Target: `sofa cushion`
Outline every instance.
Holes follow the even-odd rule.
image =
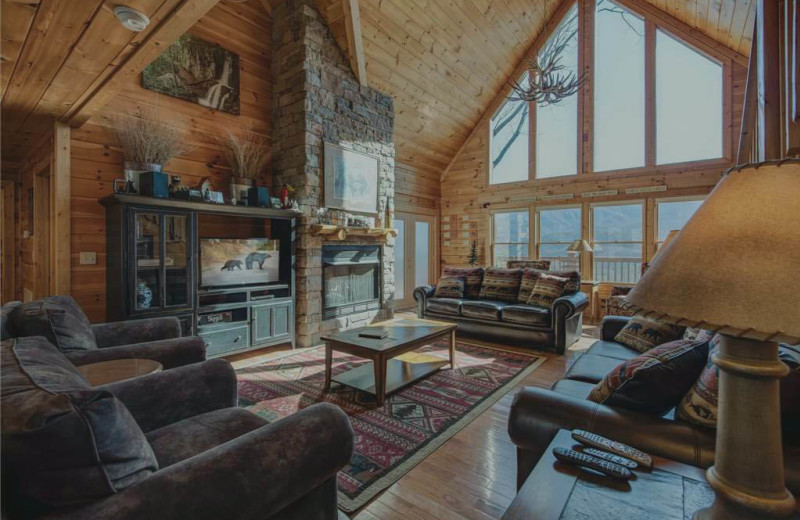
[[[551,260],[508,260],[506,267],[510,269],[520,268],[527,269],[535,269],[543,271],[549,270],[551,264]]]
[[[157,458],[160,467],[164,468],[204,452],[265,425],[267,421],[261,417],[243,408],[224,408],[188,418],[152,431],[147,434],[147,438]]]
[[[462,302],[462,299],[445,298],[429,298],[427,301],[427,310],[431,312],[459,316]]]
[[[621,360],[619,361],[624,361],[635,358],[640,353],[630,348],[615,341],[607,341],[599,340],[594,342],[592,346],[588,349],[587,354],[591,354]]]
[[[463,276],[454,276],[449,275],[445,276],[442,276],[437,283],[436,288],[434,293],[434,297],[441,298],[451,298],[460,299],[464,297],[465,283],[466,278]]]
[[[694,340],[678,340],[662,345],[623,363],[610,372],[593,389],[589,397],[591,401],[653,415],[662,416],[677,405],[685,394],[693,385],[703,368],[707,359],[710,336],[706,335]]]
[[[501,310],[505,307],[505,303],[496,301],[476,300],[472,301],[468,300],[463,300],[461,307],[461,315],[466,317],[496,321],[500,319]]]
[[[488,268],[486,271],[480,293],[480,298],[487,300],[494,300],[506,302],[516,302],[523,270],[517,269]]]
[[[660,321],[642,317],[643,316],[634,316],[615,337],[614,340],[643,353],[659,345],[673,341],[681,338],[686,328]]]
[[[566,379],[581,381],[592,383],[597,383],[603,379],[605,375],[612,371],[620,364],[619,360],[611,358],[589,354],[584,354],[569,368],[564,377]]]
[[[459,268],[447,266],[443,268],[441,278],[447,276],[465,276],[465,285],[464,296],[467,298],[479,298],[484,276],[484,268],[482,267]]]
[[[586,400],[593,389],[594,389],[595,385],[591,383],[580,381],[563,379],[556,382],[550,389],[558,393],[568,395],[582,400]]]
[[[19,306],[12,312],[11,319],[14,329],[19,336],[43,336],[63,352],[68,352],[78,350],[92,350],[97,348],[95,337],[88,319],[75,301],[71,296],[51,296],[41,300],[25,303]]]
[[[13,301],[2,305],[0,309],[0,340],[4,340],[13,338],[17,336],[11,318],[12,312],[23,303],[18,301]]]
[[[529,305],[539,306],[552,309],[554,301],[564,294],[566,286],[569,282],[569,279],[550,275],[543,275],[537,280],[527,303]]]
[[[528,305],[508,305],[503,308],[500,318],[504,321],[526,325],[543,327],[550,327],[552,318],[552,311],[546,308]]]
[[[92,389],[73,365],[51,344],[43,337],[24,337],[2,342],[0,349],[0,362],[2,366],[2,454],[5,477],[13,484],[12,495],[31,507],[66,506],[102,498],[139,482],[158,469],[156,458],[142,431],[124,405],[109,392]]]

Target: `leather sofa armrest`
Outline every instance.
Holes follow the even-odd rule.
[[[353,449],[353,432],[347,416],[337,406],[323,403],[314,405],[281,420],[264,426],[200,454],[160,470],[137,484],[57,518],[64,520],[81,520],[89,518],[113,518],[117,520],[138,520],[146,518],[209,520],[232,518],[239,520],[263,520],[272,517],[330,480],[350,460]]]
[[[103,348],[177,338],[181,337],[182,333],[179,319],[175,316],[154,318],[143,320],[131,320],[99,324],[91,325],[98,347]]]
[[[120,359],[149,359],[157,361],[166,369],[170,369],[206,360],[206,344],[200,337],[180,337],[171,339],[134,344],[101,348],[92,350],[73,351],[65,353],[66,357],[77,366],[104,361]]]
[[[614,337],[624,328],[626,324],[630,321],[631,317],[625,316],[605,316],[602,321],[601,326],[601,339],[604,341],[614,341]]]
[[[422,319],[427,308],[427,299],[434,296],[436,285],[423,285],[414,289],[413,296],[417,304],[418,317]]]
[[[694,427],[688,424],[619,409],[549,390],[527,386],[518,392],[512,403],[509,416],[508,429],[511,440],[518,446],[518,486],[522,485],[526,478],[559,430],[583,429],[631,445],[652,455],[658,455],[698,467],[705,468],[713,464],[715,440],[715,432]]]
[[[576,314],[581,312],[588,306],[589,302],[588,296],[582,292],[576,292],[571,294],[562,296],[556,299],[553,303],[553,317],[558,316],[564,318],[569,318]]]

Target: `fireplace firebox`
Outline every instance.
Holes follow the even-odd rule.
[[[323,318],[328,319],[379,309],[380,303],[381,250],[379,246],[365,245],[324,245],[322,251],[323,283]]]

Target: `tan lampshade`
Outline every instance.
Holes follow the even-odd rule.
[[[576,240],[568,246],[567,251],[572,252],[592,252],[593,249],[586,240]]]
[[[800,342],[800,160],[787,160],[746,166],[729,171],[685,226],[654,260],[647,271],[626,298],[630,305],[641,314],[686,326],[694,326],[758,340],[772,340],[793,343]]]
[[[658,256],[672,240],[676,237],[680,230],[671,230],[661,245],[657,250],[653,257],[654,258]]]

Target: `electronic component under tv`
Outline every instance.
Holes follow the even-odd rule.
[[[261,238],[251,239],[204,238],[200,240],[200,287],[205,288],[232,287],[241,286],[264,285],[280,281],[280,241],[275,239],[265,239]]]

